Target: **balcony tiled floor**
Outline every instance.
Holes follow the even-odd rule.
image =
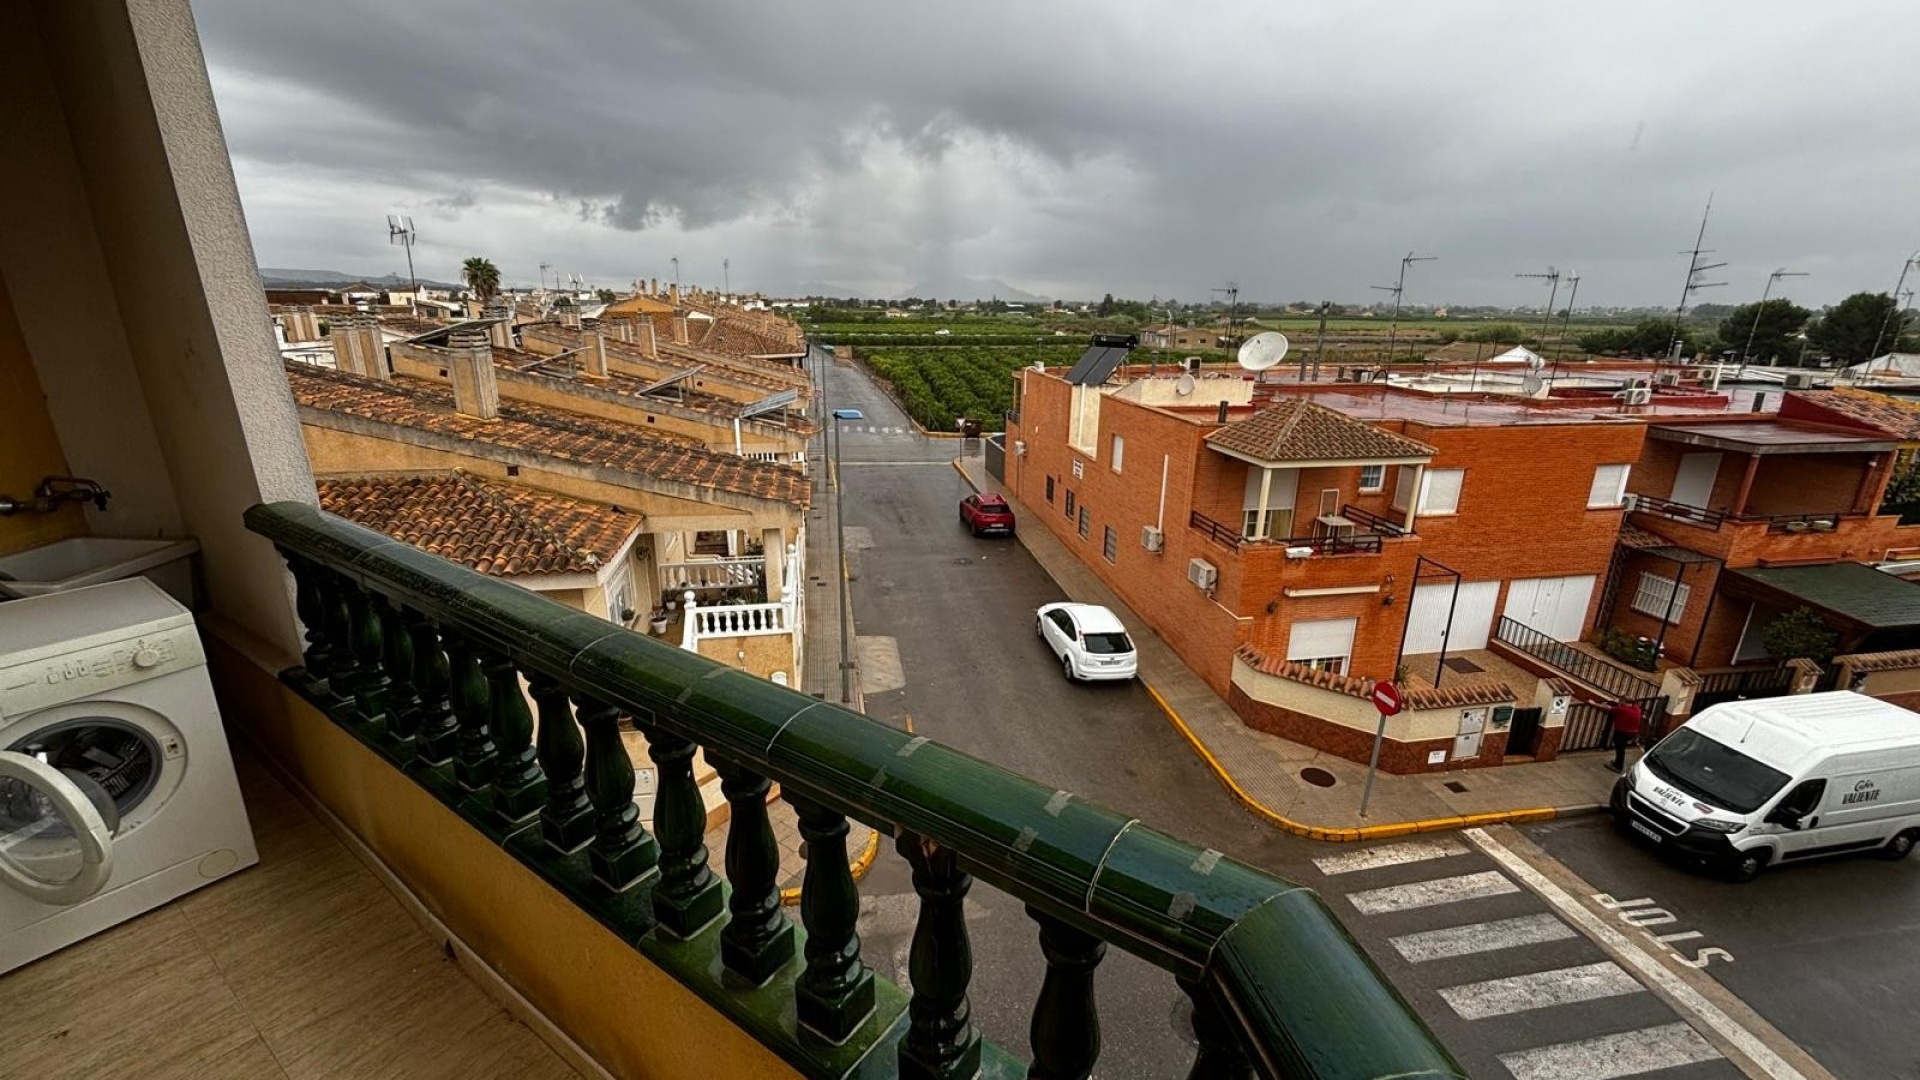
[[[528,1029],[510,1017],[454,964],[362,863],[244,748],[236,746],[237,766],[261,856],[260,865],[0,978],[0,1075],[45,1080],[168,1080],[289,1080],[483,1078],[576,1080],[580,1076]]]

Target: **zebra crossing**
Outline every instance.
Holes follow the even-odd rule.
[[[1312,860],[1326,880],[1320,891],[1338,908],[1342,900],[1356,913],[1348,922],[1364,940],[1385,942],[1375,958],[1445,1041],[1482,1047],[1491,1061],[1477,1067],[1462,1055],[1474,1075],[1519,1080],[1604,1080],[1656,1076],[1661,1080],[1720,1080],[1742,1076],[1741,1072],[1629,971],[1615,962],[1494,861],[1456,836],[1399,841]]]

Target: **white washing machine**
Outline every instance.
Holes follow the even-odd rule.
[[[136,578],[0,604],[0,975],[257,862],[257,854],[191,613],[150,581]]]

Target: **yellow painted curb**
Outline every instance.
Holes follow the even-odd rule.
[[[1559,812],[1552,807],[1532,808],[1355,827],[1324,827],[1296,821],[1278,813],[1256,799],[1240,785],[1157,690],[1142,679],[1142,685],[1178,732],[1233,797],[1255,814],[1281,830],[1310,839],[1332,842],[1368,841],[1420,833],[1451,830],[1495,824],[1531,822],[1556,818]]]

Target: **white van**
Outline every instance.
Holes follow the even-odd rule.
[[[1770,864],[1873,849],[1888,859],[1904,858],[1920,838],[1920,714],[1854,692],[1836,692],[1731,702],[1708,707],[1658,743],[1619,780],[1611,797],[1615,819],[1635,836],[1661,848],[1722,868],[1737,880],[1749,880]]]

